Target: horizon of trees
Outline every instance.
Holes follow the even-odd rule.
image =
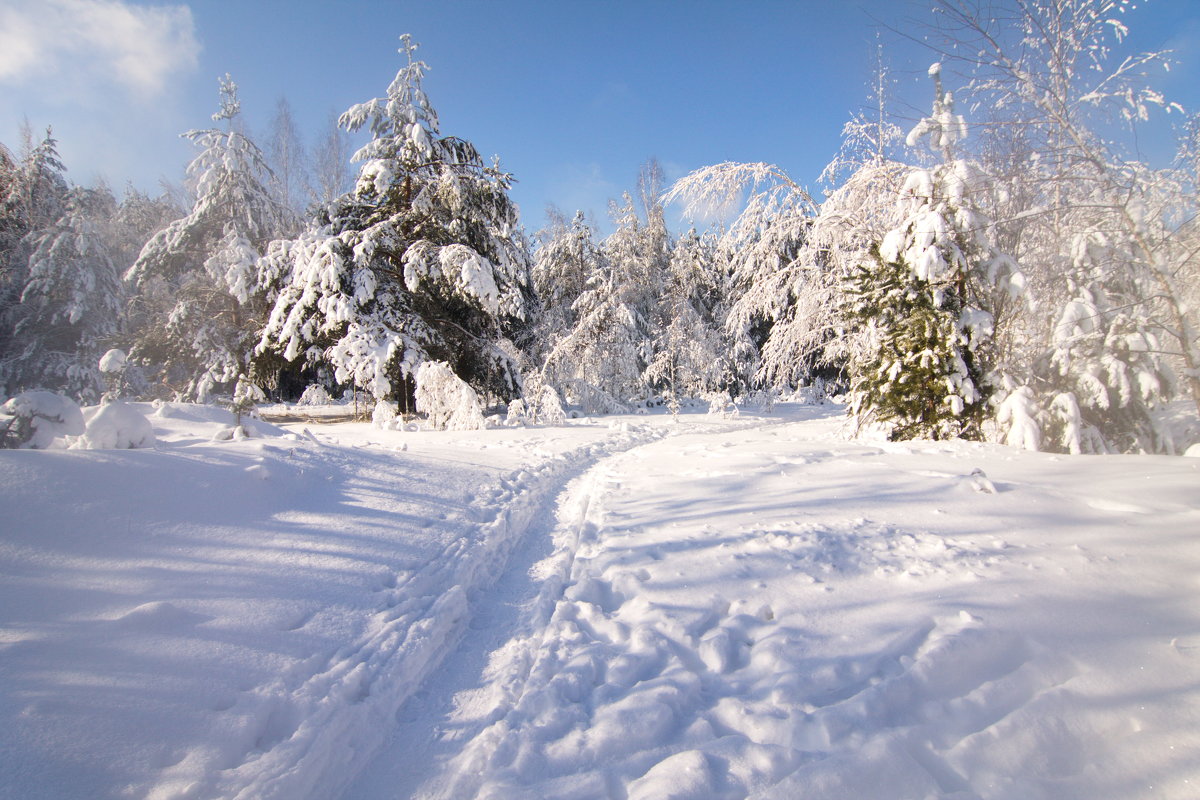
[[[844,391],[858,425],[883,425],[893,438],[989,438],[1024,447],[1071,452],[1174,452],[1154,412],[1173,397],[1188,397],[1200,415],[1200,231],[1196,222],[1200,124],[1147,85],[1146,70],[1161,67],[1167,55],[1124,52],[1125,29],[1113,17],[1129,0],[1030,0],[993,3],[986,19],[967,0],[938,0],[931,26],[930,110],[910,131],[896,125],[882,51],[871,79],[867,109],[845,123],[842,146],[822,176],[825,194],[819,202],[775,164],[724,163],[697,170],[669,187],[653,158],[610,210],[612,233],[601,237],[593,220],[551,209],[544,229],[526,234],[508,194],[511,176],[481,158],[469,141],[442,133],[411,38],[403,36],[402,65],[384,95],[350,108],[309,151],[301,141],[288,102],[280,100],[262,146],[243,128],[235,83],[225,75],[213,127],[183,133],[198,146],[184,189],[150,197],[129,188],[119,201],[107,186],[71,186],[50,129],[39,142],[26,129],[16,153],[0,144],[0,395],[45,388],[96,403],[105,390],[97,359],[113,346],[130,352],[127,394],[205,400],[250,384],[292,400],[313,384],[414,408],[422,364],[444,364],[485,404],[541,398],[547,387],[588,413],[617,412],[654,397],[677,412],[684,397],[786,390],[817,383]],[[1139,126],[1163,123],[1168,112],[1185,118],[1177,162],[1162,168],[1138,162],[1129,146]],[[699,227],[672,234],[664,210],[679,202]],[[372,138],[351,156],[347,132],[361,130]]]

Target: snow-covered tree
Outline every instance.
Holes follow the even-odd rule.
[[[717,387],[728,371],[727,350],[719,324],[712,314],[719,300],[714,249],[711,242],[693,229],[677,242],[672,250],[668,272],[658,310],[658,334],[645,375],[648,384],[666,392],[672,413],[678,413],[680,399],[685,396],[699,396]]]
[[[540,350],[550,351],[578,322],[574,305],[586,289],[589,277],[601,270],[604,257],[597,242],[594,228],[587,222],[583,212],[577,212],[569,223],[552,209],[548,226],[537,235],[538,245],[533,255],[531,275],[538,306],[538,313],[535,325],[535,337]]]
[[[663,275],[660,271],[664,254],[659,244],[662,240],[654,223],[642,224],[631,196],[626,192],[620,205],[613,203],[611,211],[616,230],[604,243],[601,259],[587,281],[587,288],[574,302],[572,309],[576,322],[571,331],[557,341],[547,358],[546,369],[552,381],[591,413],[607,413],[625,408],[628,402],[642,394],[646,387],[643,375],[653,355],[653,344],[659,334],[655,325]]]
[[[48,127],[44,138],[35,145],[28,124],[21,129],[25,143],[19,159],[0,146],[0,359],[11,353],[20,344],[14,341],[9,309],[18,302],[28,279],[29,258],[33,250],[31,235],[50,228],[62,217],[68,185],[63,175],[65,169],[57,152],[57,143]]]
[[[349,139],[349,134],[338,124],[339,114],[332,113],[324,134],[316,143],[313,151],[311,180],[312,186],[312,202],[321,207],[328,206],[352,188],[354,175],[351,165],[352,150]]]
[[[682,201],[686,215],[694,219],[736,217],[719,239],[717,258],[728,266],[721,293],[725,298],[722,312],[732,362],[737,370],[724,381],[737,391],[757,383],[786,384],[804,379],[816,361],[814,355],[827,335],[811,333],[827,326],[805,312],[831,308],[821,267],[809,259],[805,247],[813,220],[814,204],[805,190],[774,164],[728,162],[697,170],[678,181],[666,195],[666,202]]]
[[[368,129],[373,137],[354,157],[362,163],[355,189],[329,206],[299,238],[274,245],[263,264],[284,283],[258,350],[314,365],[329,364],[339,381],[365,389],[377,398],[407,398],[418,366],[427,361],[443,361],[476,389],[509,398],[519,391],[518,372],[508,340],[524,327],[529,293],[528,249],[517,227],[517,210],[507,194],[511,177],[494,165],[486,165],[470,142],[440,133],[438,118],[423,89],[424,62],[414,59],[416,45],[405,35],[401,52],[406,60],[384,96],[352,107],[340,119],[348,130]]]
[[[0,363],[0,382],[11,392],[26,389],[57,389],[88,402],[98,400],[105,386],[96,364],[117,330],[123,300],[119,275],[104,232],[114,213],[116,203],[108,191],[76,188],[68,191],[64,213],[55,224],[32,235],[27,279],[18,303],[10,309],[14,344]]]
[[[212,119],[225,127],[190,131],[183,134],[202,150],[187,170],[196,187],[196,200],[189,214],[169,224],[146,243],[126,277],[138,290],[130,316],[134,322],[132,358],[161,367],[163,381],[174,390],[203,400],[218,389],[232,389],[235,381],[252,370],[251,357],[274,295],[271,275],[260,271],[258,261],[270,240],[292,225],[292,213],[275,200],[270,188],[271,174],[262,151],[236,125],[240,109],[236,86],[227,74],[221,81],[221,106]]]
[[[868,344],[851,364],[852,411],[860,422],[877,421],[888,424],[892,438],[982,438],[982,424],[991,413],[990,399],[995,389],[992,368],[993,307],[1000,296],[1022,292],[1025,280],[1010,257],[995,250],[988,237],[990,222],[975,199],[983,192],[987,178],[976,164],[956,157],[956,146],[966,135],[966,122],[954,111],[953,97],[942,88],[940,62],[928,71],[936,84],[932,114],[919,121],[906,139],[910,147],[927,138],[930,149],[942,159],[938,166],[909,172],[900,202],[903,222],[887,234],[869,261],[854,275],[850,289],[853,315],[866,327]]]
[[[1020,338],[1013,343],[1017,358],[1025,363],[1046,446],[1073,449],[1106,440],[1102,446],[1123,449],[1167,449],[1170,445],[1154,428],[1151,407],[1169,397],[1175,383],[1163,355],[1178,359],[1184,381],[1200,413],[1200,346],[1196,317],[1179,279],[1195,251],[1181,242],[1187,216],[1177,177],[1169,170],[1153,170],[1131,158],[1133,133],[1158,108],[1177,108],[1147,83],[1146,70],[1164,65],[1164,53],[1115,55],[1128,31],[1121,14],[1133,7],[1130,0],[1007,0],[989,5],[985,15],[975,2],[938,0],[936,19],[945,61],[970,69],[973,101],[993,111],[988,127],[1015,143],[1000,234],[1020,247],[1019,257],[1037,297],[1038,311],[1025,316]],[[1131,132],[1124,144],[1118,136],[1122,128]]]

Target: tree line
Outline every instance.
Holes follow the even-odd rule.
[[[656,396],[676,411],[684,398],[714,392],[778,391],[820,382],[844,391],[857,424],[883,426],[893,438],[992,438],[1031,448],[1071,452],[1172,451],[1154,410],[1180,394],[1200,408],[1196,180],[1200,162],[1200,123],[1185,123],[1175,163],[1152,168],[1131,147],[1138,124],[1181,109],[1153,89],[1147,74],[1169,55],[1124,53],[1123,0],[1026,0],[990,4],[986,17],[966,0],[940,0],[925,38],[936,52],[929,73],[930,109],[909,131],[895,125],[887,67],[881,53],[866,108],[845,124],[842,147],[820,179],[827,189],[819,202],[775,164],[727,163],[699,169],[668,187],[654,160],[642,167],[635,189],[611,204],[612,234],[602,237],[586,216],[551,213],[545,229],[527,236],[508,193],[512,177],[462,138],[442,134],[411,39],[403,37],[402,66],[384,95],[355,106],[338,119],[342,130],[369,132],[352,186],[346,186],[344,140],[332,135],[321,150],[320,189],[302,188],[303,160],[282,106],[266,154],[241,127],[236,85],[225,76],[213,128],[187,132],[200,152],[188,169],[189,200],[69,186],[51,134],[17,155],[0,148],[0,383],[7,393],[46,387],[94,402],[104,389],[96,360],[111,346],[130,351],[129,393],[203,400],[251,384],[288,399],[316,384],[332,392],[350,389],[411,411],[422,365],[440,363],[487,401],[535,404],[547,386],[588,413],[617,411]],[[695,226],[677,237],[665,221],[668,206],[680,204]]]

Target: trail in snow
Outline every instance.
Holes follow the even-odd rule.
[[[254,440],[214,442],[212,434],[230,423],[218,409],[167,404],[148,413],[160,445],[156,451],[5,451],[0,461],[0,797],[305,798],[791,798],[1194,798],[1200,775],[1200,505],[1200,458],[1059,457],[964,442],[847,442],[835,410],[784,404],[771,420],[644,417],[462,433],[400,433],[347,422],[309,432],[260,426]]]
[[[520,673],[533,665],[525,658],[534,654],[569,575],[580,538],[590,529],[591,501],[604,481],[605,465],[615,457],[610,455],[577,474],[556,497],[545,498],[493,590],[480,598],[469,624],[470,631],[458,650],[447,657],[445,666],[400,710],[389,744],[361,774],[344,796],[358,799],[411,797],[429,775],[429,766],[451,757],[493,720],[506,695],[521,686],[521,675],[494,676],[491,665],[499,661]]]
[[[382,746],[400,707],[426,682],[458,644],[479,612],[478,606],[507,563],[513,549],[521,544],[545,501],[571,473],[609,453],[631,447],[657,434],[640,428],[507,473],[495,485],[479,487],[465,517],[471,524],[424,564],[385,580],[377,593],[378,608],[358,636],[327,658],[309,659],[269,685],[257,686],[246,697],[258,716],[261,727],[250,748],[236,759],[213,758],[200,749],[166,772],[149,797],[235,798],[242,800],[325,798],[336,795]]]
[[[1066,509],[1055,491],[1023,490],[1007,479],[1004,450],[960,443],[873,447],[827,439],[815,424],[677,437],[612,456],[577,480],[561,500],[553,553],[534,565],[540,583],[505,642],[502,631],[476,644],[470,670],[441,682],[346,797],[354,798],[1192,797],[1199,740],[1189,723],[1200,708],[1196,687],[1170,672],[1151,677],[1123,662],[1142,647],[1135,629],[1114,634],[1109,608],[1129,599],[1116,593],[1091,615],[1055,607],[1056,595],[1094,592],[1123,571],[1112,559],[1080,558],[1078,538],[1098,546],[1112,530],[1103,523],[1067,544],[1048,542],[1031,518],[1058,524],[1081,510],[1126,500],[1086,495]],[[1148,710],[1111,685],[1170,686],[1175,705]],[[1162,498],[1187,497],[1167,490],[1156,504],[1174,522],[1195,525],[1200,513],[1185,504],[1172,511]],[[1141,784],[1129,763],[1155,766]],[[1040,575],[1055,565],[1055,586]]]

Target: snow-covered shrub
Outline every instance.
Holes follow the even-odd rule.
[[[509,406],[506,423],[510,425],[541,424],[554,426],[562,424],[566,416],[559,395],[545,380],[541,371],[535,371],[526,378],[524,386],[524,398],[514,401]]]
[[[719,415],[725,418],[737,417],[740,411],[727,390],[708,394],[706,398],[709,402],[709,407],[708,414],[714,416]]]
[[[110,349],[101,356],[98,365],[99,370],[105,381],[107,390],[103,399],[115,401],[121,394],[124,374],[128,365],[126,353],[119,349]]]
[[[486,424],[476,392],[456,375],[445,362],[432,361],[423,363],[416,371],[416,389],[415,398],[417,410],[427,415],[431,426],[436,430],[474,430],[486,428]]]
[[[749,393],[742,398],[742,405],[758,407],[763,413],[770,413],[774,410],[777,399],[777,393],[773,386],[757,390]]]
[[[505,420],[505,424],[509,426],[522,426],[528,423],[529,419],[529,415],[528,410],[524,401],[520,399],[516,399],[509,404]]]
[[[1033,451],[1040,450],[1041,437],[1040,426],[1037,420],[1038,409],[1031,390],[1024,385],[1010,392],[1000,404],[997,410],[996,421],[1005,431],[1005,443],[1011,446]]]
[[[538,402],[539,417],[542,423],[549,426],[561,425],[565,421],[566,415],[557,392],[548,384],[543,386]]]
[[[261,388],[251,381],[247,380],[244,376],[240,376],[236,385],[230,409],[235,414],[236,420],[235,429],[242,431],[245,435],[249,435],[249,431],[245,430],[243,426],[243,417],[253,417],[257,415],[256,405],[266,401],[266,397]]]
[[[374,428],[381,429],[388,429],[394,427],[395,422],[397,415],[395,406],[392,402],[382,399],[377,401],[372,411],[372,424]]]
[[[123,372],[127,366],[127,356],[121,349],[110,349],[101,357],[98,364],[100,372],[106,375],[119,374]]]
[[[307,386],[297,402],[297,406],[309,406],[328,405],[334,402],[332,398],[325,387],[319,384],[311,384]]]
[[[78,449],[124,449],[151,448],[157,442],[149,419],[135,407],[123,402],[117,401],[101,406],[87,423],[83,434],[71,447]]]
[[[77,436],[84,433],[85,427],[82,412],[76,403],[67,397],[45,391],[28,391],[11,398],[0,407],[0,411],[9,418],[0,422],[0,447],[42,449],[49,447],[59,436]]]

